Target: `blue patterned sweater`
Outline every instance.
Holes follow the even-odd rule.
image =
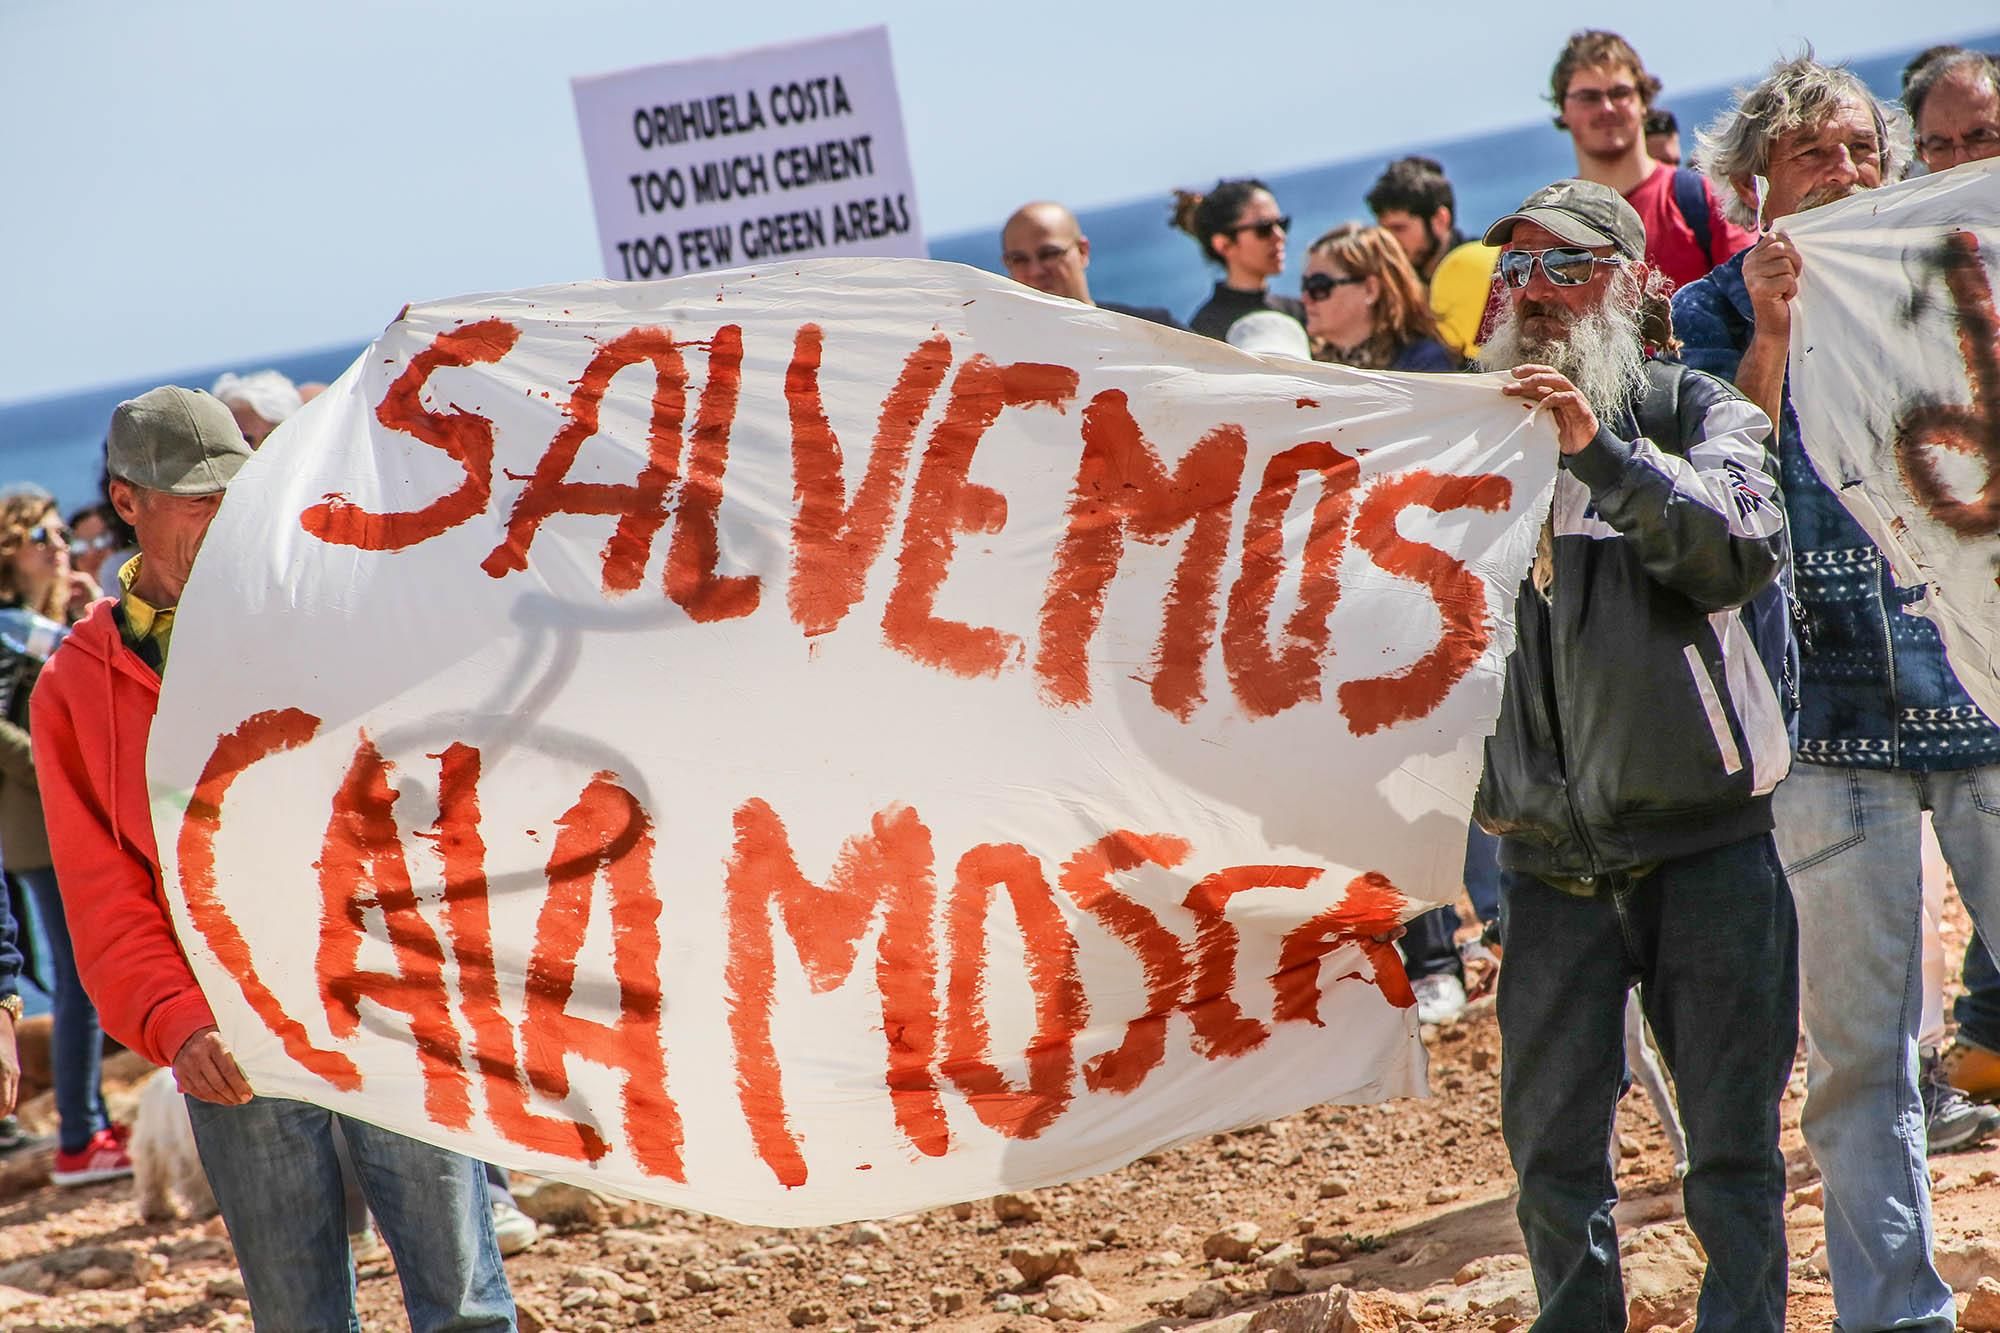
[[[1925,595],[1923,587],[1897,587],[1885,559],[1823,481],[1803,451],[1787,382],[1780,424],[1781,483],[1791,525],[1802,666],[1798,758],[1809,762],[1920,770],[1958,769],[2000,763],[2000,729],[1973,703],[1954,675],[1933,622],[1907,609]],[[1741,272],[1747,250],[1676,293],[1672,314],[1686,364],[1733,381],[1754,329],[1754,315]]]

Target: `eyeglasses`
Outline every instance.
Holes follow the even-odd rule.
[[[1506,285],[1513,288],[1524,288],[1531,280],[1537,261],[1552,285],[1570,287],[1585,285],[1591,280],[1597,266],[1619,266],[1621,259],[1597,256],[1587,249],[1576,247],[1556,247],[1540,251],[1504,250],[1499,257],[1498,270]]]
[[[1960,139],[1947,139],[1940,136],[1927,136],[1918,142],[1918,151],[1928,164],[1931,160],[1955,157],[1970,160],[1982,159],[2000,153],[2000,128],[1982,127],[1971,131]]]
[[[1278,231],[1289,232],[1293,220],[1288,215],[1259,222],[1239,224],[1223,230],[1234,236],[1246,231],[1253,232],[1260,239],[1269,240]]]
[[[1304,276],[1301,282],[1301,294],[1306,301],[1316,302],[1328,298],[1336,288],[1365,282],[1365,277],[1356,276],[1334,277],[1325,273],[1311,273]]]
[[[1564,101],[1586,109],[1601,107],[1609,104],[1626,105],[1638,97],[1639,89],[1632,84],[1619,84],[1605,89],[1577,89],[1566,92]]]
[[[27,535],[29,542],[37,546],[46,547],[58,544],[68,545],[70,536],[68,529],[64,525],[44,523],[31,528]]]
[[[1003,263],[1010,269],[1027,267],[1033,264],[1047,265],[1056,262],[1072,250],[1076,243],[1072,242],[1061,246],[1047,245],[1041,247],[1031,254],[1024,251],[1009,251],[1003,254]]]
[[[81,554],[89,554],[101,551],[110,551],[117,546],[117,538],[114,533],[107,531],[88,537],[77,537],[73,532],[70,537],[70,544],[72,551]]]

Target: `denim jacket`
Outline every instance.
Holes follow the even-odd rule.
[[[1781,412],[1779,462],[1791,527],[1802,661],[1802,689],[1798,757],[1806,762],[1917,770],[1958,769],[2000,763],[2000,731],[1969,698],[1953,674],[1934,623],[1909,608],[1924,596],[1924,588],[1896,586],[1887,561],[1823,481],[1803,450],[1787,383]],[[1686,364],[1733,381],[1754,329],[1753,310],[1741,272],[1747,250],[1680,290],[1673,299],[1673,320]]]

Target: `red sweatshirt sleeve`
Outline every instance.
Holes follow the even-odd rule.
[[[101,662],[75,652],[66,643],[43,673],[31,700],[33,745],[46,823],[79,975],[109,1034],[157,1065],[169,1066],[190,1035],[215,1020],[183,953],[159,891],[157,866],[117,828],[111,811],[122,793],[109,791],[110,745],[116,743],[117,729],[100,725],[87,730],[104,743],[105,754],[87,754],[79,736],[78,717],[93,709],[102,715],[119,707],[108,691],[88,678],[104,670]],[[146,807],[143,764],[118,774],[122,784],[136,784],[139,799],[123,803],[124,822]]]

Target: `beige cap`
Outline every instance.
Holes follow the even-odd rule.
[[[176,386],[163,386],[120,404],[114,412],[107,443],[107,469],[110,475],[142,488],[182,496],[197,496],[223,492],[252,452],[228,408],[207,392]]]
[[[1526,221],[1538,224],[1568,244],[1589,247],[1610,245],[1629,261],[1643,260],[1646,252],[1646,235],[1642,220],[1623,195],[1600,183],[1568,178],[1544,187],[1528,197],[1518,210],[1492,223],[1482,238],[1487,246],[1507,246],[1516,222]]]

